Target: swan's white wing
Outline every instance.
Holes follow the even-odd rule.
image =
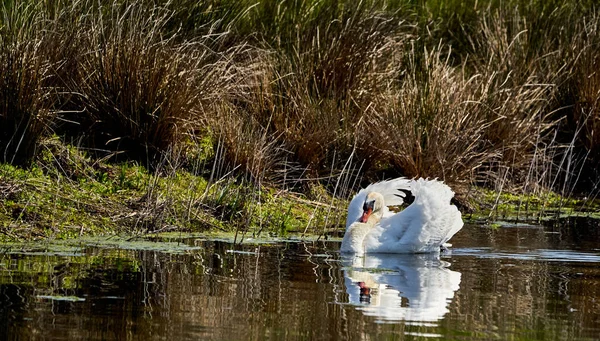
[[[454,194],[448,186],[439,181],[419,179],[414,181],[410,184],[415,200],[411,205],[401,212],[383,219],[380,223],[379,235],[373,235],[370,241],[377,237],[377,241],[366,245],[368,251],[391,253],[412,252],[430,252],[439,251],[439,247],[453,236],[463,225],[461,214],[455,206],[449,203]]]
[[[419,208],[413,204],[402,211],[393,215],[383,219],[377,227],[365,239],[365,245],[367,252],[386,253],[411,253],[418,252],[419,241],[419,235],[422,229],[422,219]]]
[[[349,205],[346,225],[346,229],[353,223],[357,221],[361,216],[363,212],[363,204],[369,192],[377,192],[383,195],[385,204],[387,206],[397,206],[402,205],[405,194],[400,190],[410,190],[410,184],[411,180],[402,177],[394,179],[383,181],[372,184],[361,190],[354,196]],[[387,216],[387,211],[383,213]]]

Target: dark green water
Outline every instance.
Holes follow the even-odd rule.
[[[192,238],[184,239],[185,245],[152,243],[124,245],[125,249],[113,245],[93,246],[88,243],[66,247],[0,247],[0,339],[21,340],[256,340],[277,339],[334,340],[349,339],[560,340],[594,340],[600,338],[600,239],[597,225],[576,229],[545,229],[538,227],[507,227],[494,229],[478,226],[466,226],[454,237],[452,254],[438,258],[430,256],[369,256],[363,259],[340,258],[338,242],[285,242],[256,245],[233,245],[227,242]]]

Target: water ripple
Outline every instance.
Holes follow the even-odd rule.
[[[563,250],[537,249],[522,251],[520,250],[516,252],[510,251],[495,250],[489,247],[484,247],[480,248],[468,248],[456,249],[452,251],[452,256],[474,256],[478,258],[512,259],[523,260],[542,260],[547,261],[570,262],[600,263],[600,253],[575,251],[573,250]]]

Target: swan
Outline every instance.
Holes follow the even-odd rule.
[[[446,184],[437,180],[397,178],[372,184],[361,190],[354,196],[349,205],[345,234],[343,238],[340,251],[344,253],[354,253],[360,255],[366,253],[422,253],[439,252],[450,238],[463,227],[463,222],[459,210],[449,202],[455,194]],[[387,206],[397,206],[403,203],[406,191],[410,192],[415,198],[413,203],[397,214],[389,210]]]

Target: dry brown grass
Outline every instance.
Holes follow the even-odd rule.
[[[35,152],[37,144],[47,125],[51,123],[54,117],[54,104],[56,100],[55,93],[47,88],[54,74],[52,68],[56,66],[44,57],[53,53],[57,45],[49,40],[39,31],[43,25],[43,17],[35,10],[34,5],[25,3],[18,3],[7,6],[3,6],[0,21],[0,154],[0,160],[14,164],[25,165],[30,161]]]
[[[103,156],[140,160],[151,168],[170,158],[176,158],[203,136],[211,139],[223,174],[241,174],[258,183],[291,184],[308,179],[339,179],[337,184],[326,183],[337,194],[340,183],[355,185],[361,177],[375,178],[398,175],[436,177],[455,183],[474,183],[500,187],[509,182],[522,188],[564,186],[572,188],[581,175],[594,180],[593,172],[579,172],[600,157],[598,94],[600,79],[596,73],[599,17],[590,5],[571,3],[553,7],[541,2],[513,3],[466,7],[458,2],[396,5],[368,0],[357,4],[334,1],[235,3],[223,1],[210,6],[185,0],[173,1],[98,2],[82,0],[73,2],[41,2],[3,8],[1,66],[3,73],[0,144],[5,162],[24,163],[33,153],[38,137],[53,128],[55,133],[74,138]]]
[[[174,147],[189,128],[187,124],[200,99],[198,90],[193,86],[196,74],[205,61],[201,51],[192,50],[194,43],[178,44],[163,37],[162,29],[170,14],[158,8],[148,9],[137,2],[122,9],[115,9],[111,12],[96,14],[86,28],[88,44],[87,51],[83,54],[73,82],[73,92],[80,94],[80,110],[85,121],[81,122],[84,133],[89,134],[89,141],[92,147],[125,154],[127,158],[140,160],[151,166],[157,162],[160,156]]]

